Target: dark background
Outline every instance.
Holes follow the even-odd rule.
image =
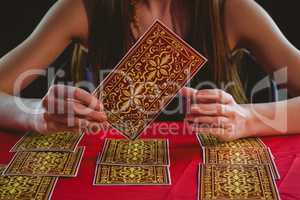
[[[1,1],[0,12],[0,57],[2,56],[21,42],[31,33],[43,16],[47,11],[57,0],[5,0]],[[300,30],[298,29],[299,25],[300,14],[298,5],[297,0],[282,1],[272,0],[257,0],[270,14],[289,40],[297,47],[300,48],[300,38],[299,36]]]
[[[34,29],[47,11],[57,0],[2,0],[0,6],[0,57],[1,57],[24,40]],[[262,5],[273,18],[288,39],[300,50],[300,36],[298,27],[299,25],[300,13],[297,5],[298,0],[281,1],[275,0],[257,0],[258,3]],[[44,92],[45,88],[41,88],[40,85],[34,84],[33,88],[29,89],[30,93],[35,93],[37,97]],[[50,43],[48,48],[51,48]]]

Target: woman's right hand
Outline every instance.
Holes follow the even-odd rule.
[[[36,104],[35,108],[35,112],[34,116],[31,121],[31,128],[38,132],[42,133],[46,133],[58,131],[80,131],[81,129],[89,127],[92,123],[97,125],[97,129],[98,128],[102,127],[98,125],[107,125],[107,118],[105,112],[104,112],[102,103],[94,96],[82,89],[74,87],[62,85],[55,85],[50,88],[48,92],[45,96],[40,102]]]

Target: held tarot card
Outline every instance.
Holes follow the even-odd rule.
[[[175,96],[180,89],[195,75],[206,62],[205,58],[191,47],[178,36],[163,25],[160,21],[156,21],[151,27],[136,44],[126,55],[94,92],[94,93],[102,102],[110,124],[128,138],[133,140],[137,138],[146,127],[150,124]]]

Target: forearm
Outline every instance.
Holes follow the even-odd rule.
[[[35,105],[40,101],[37,99],[23,99],[19,97],[11,96],[2,92],[0,92],[0,127],[3,128],[26,131],[32,128],[32,122],[34,113],[33,113]]]
[[[300,125],[299,121],[300,117],[300,97],[278,102],[271,103],[255,104],[249,104],[242,106],[248,109],[251,114],[250,115],[251,117],[248,124],[249,136],[259,136],[278,135],[293,134],[300,133]]]

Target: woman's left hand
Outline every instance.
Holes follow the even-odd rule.
[[[223,141],[228,141],[249,136],[249,123],[252,117],[250,111],[245,107],[241,105],[237,104],[233,97],[229,94],[222,90],[216,89],[197,90],[190,88],[185,87],[181,91],[181,95],[187,98],[188,102],[190,102],[190,107],[189,112],[186,116],[186,121],[192,124],[193,130],[199,133],[210,134],[214,136]]]

